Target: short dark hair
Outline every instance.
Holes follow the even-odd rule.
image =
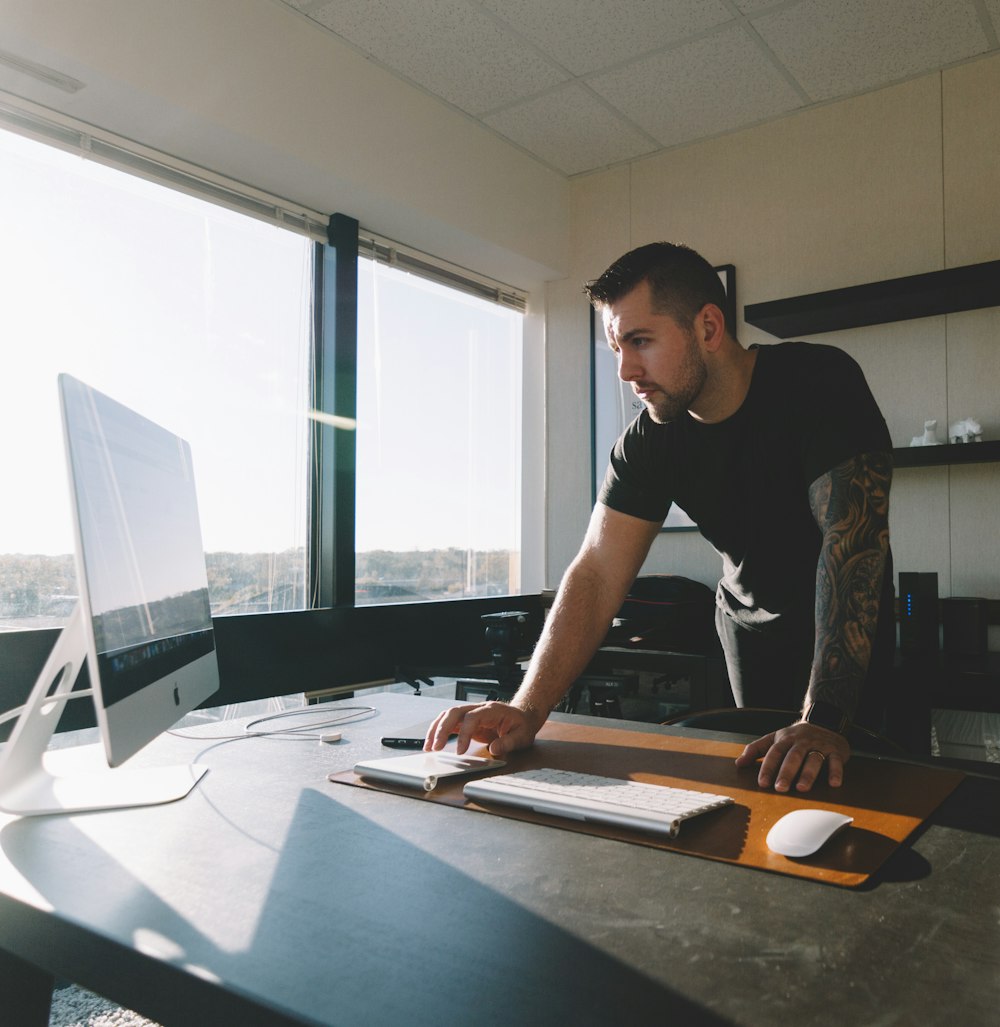
[[[725,290],[717,272],[705,258],[686,245],[666,242],[656,242],[633,249],[618,259],[596,280],[586,285],[585,290],[594,306],[600,308],[616,302],[644,281],[649,281],[655,312],[669,315],[681,325],[690,326],[701,309],[709,302],[725,311],[727,306]],[[735,326],[726,325],[731,334]]]

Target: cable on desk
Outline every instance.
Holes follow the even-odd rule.
[[[266,737],[289,738],[295,740],[323,740],[323,729],[342,724],[368,718],[378,713],[377,708],[370,706],[353,706],[349,707],[339,707],[338,712],[347,714],[343,716],[329,717],[329,711],[316,708],[312,709],[305,707],[267,715],[250,721],[245,725],[242,733],[231,735],[217,735],[187,734],[171,729],[168,733],[177,737],[202,741],[224,741]],[[257,731],[253,730],[255,726],[281,718],[307,716],[321,713],[327,715],[327,719],[316,723],[305,724],[300,727],[282,728],[281,727]]]

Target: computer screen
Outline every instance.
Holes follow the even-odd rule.
[[[190,447],[184,440],[69,375],[59,375],[59,385],[74,524],[79,597],[71,621],[63,630],[0,759],[0,808],[23,813],[147,804],[176,798],[189,791],[202,772],[188,767],[159,769],[158,773],[112,771],[218,690],[218,672]],[[107,765],[90,776],[74,765],[64,774],[52,774],[45,761],[71,763],[71,755],[43,752],[84,657],[87,662]]]

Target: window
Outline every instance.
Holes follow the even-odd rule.
[[[0,473],[15,501],[0,520],[0,630],[60,626],[76,600],[69,508],[56,385],[57,373],[65,370],[188,439],[193,450],[214,615],[306,609],[321,595],[310,581],[310,495],[319,488],[309,456],[315,249],[312,240],[326,235],[320,215],[275,205],[263,194],[234,194],[223,180],[199,178],[194,197],[183,167],[66,126],[29,129],[73,153],[0,129],[0,332],[6,355],[0,383],[0,432],[18,443],[0,448]],[[376,259],[359,261],[354,597],[357,604],[499,596],[521,592],[523,296],[421,254],[365,240]]]
[[[359,261],[356,531],[356,604],[512,595],[520,591],[521,444],[521,313],[371,259]]]
[[[308,423],[313,243],[306,237],[14,134],[0,131],[0,331],[4,358],[0,386],[0,476],[7,499],[0,525],[0,629],[60,625],[75,599],[71,529],[56,384],[57,373],[65,370],[188,439],[193,451],[214,614],[302,609],[306,602]]]

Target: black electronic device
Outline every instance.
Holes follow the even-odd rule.
[[[386,747],[397,749],[402,749],[417,750],[422,749],[425,741],[424,737],[403,737],[383,736],[381,739],[381,744]]]
[[[811,703],[806,710],[803,718],[805,722],[819,726],[839,734],[845,734],[849,725],[849,718],[845,713],[833,704],[820,700]]]
[[[937,652],[939,647],[938,576],[936,572],[907,572],[899,571],[899,621],[900,625],[899,642],[901,651],[905,654],[924,654]]]
[[[517,661],[518,656],[523,653],[525,646],[524,630],[530,615],[524,611],[503,611],[482,615],[480,619],[485,624],[485,634],[491,657],[496,666],[511,669]]]
[[[949,655],[963,657],[984,655],[988,649],[988,604],[986,598],[974,597],[949,597],[941,601],[943,630],[944,649]]]
[[[514,695],[523,677],[523,671],[519,663],[529,650],[531,644],[527,634],[530,616],[527,611],[511,610],[482,615],[480,619],[485,627],[485,636],[492,663],[490,667],[477,669],[468,668],[456,682],[456,698],[467,699],[471,701],[507,701]]]

